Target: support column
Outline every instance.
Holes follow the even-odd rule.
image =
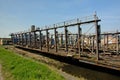
[[[119,53],[119,34],[116,34],[117,40],[116,44],[117,48],[116,49],[118,55]]]
[[[26,47],[28,43],[27,42],[27,33],[25,33],[25,35],[26,45]]]
[[[78,46],[79,58],[81,55],[81,36],[82,32],[79,24],[78,26]]]
[[[42,34],[40,29],[39,33],[39,37],[40,45],[40,50],[42,50]]]
[[[12,42],[14,46],[14,34],[12,32],[11,36]]]
[[[49,51],[49,33],[47,28],[46,31],[46,36],[47,38],[46,43],[47,45],[46,44],[47,50],[48,53]]]
[[[70,34],[68,34],[68,47],[70,44]]]
[[[92,36],[90,36],[90,49],[92,49]]]
[[[36,49],[36,31],[32,32],[34,33],[34,40],[33,43],[34,41],[34,46]]]
[[[13,33],[11,33],[10,37],[11,36],[12,43],[14,46],[13,39]]]
[[[71,41],[71,45],[73,49],[74,44],[73,46],[73,35],[71,35],[71,40],[70,38]]]
[[[18,45],[20,45],[20,38],[19,34],[17,34],[18,36]]]
[[[97,60],[99,60],[99,50],[100,38],[100,24],[99,26],[97,21],[95,22],[96,34],[96,50]],[[95,20],[97,20],[97,17],[95,15]]]
[[[21,46],[22,41],[21,34],[19,34],[19,43],[20,41],[19,45]]]
[[[22,39],[21,43],[22,41],[22,47],[23,45],[23,41],[24,43],[23,37],[23,33],[21,35]]]
[[[15,43],[17,46],[18,42],[18,38],[16,33],[15,35]]]
[[[82,38],[82,51],[81,55],[83,53],[84,49],[84,39],[85,35],[83,35]]]
[[[31,32],[29,32],[29,45],[31,48]]]
[[[108,37],[109,35],[107,33],[106,38],[106,50],[108,50]]]
[[[68,34],[67,25],[66,27],[65,23],[64,21],[64,25],[65,35],[65,48],[66,48],[65,50],[68,54]]]
[[[18,38],[17,34],[15,34],[16,36],[16,45],[18,45]]]
[[[54,32],[55,40],[55,51],[57,52],[58,51],[57,44],[57,38],[58,34],[57,36],[58,32],[57,33],[56,28],[54,28]],[[55,25],[54,24],[54,26],[55,26]]]
[[[92,38],[92,54],[94,51],[94,35]]]
[[[59,39],[61,39],[60,46],[63,47],[63,34],[61,34],[61,38]]]
[[[105,35],[104,36],[104,41],[103,48],[105,54],[105,48],[106,44]]]
[[[96,20],[97,20],[97,16],[95,14],[94,18],[95,17],[95,22],[96,34],[96,50],[97,60],[99,60],[99,50],[100,38],[100,25],[98,25],[98,22]]]

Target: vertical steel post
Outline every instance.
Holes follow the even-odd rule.
[[[21,42],[22,38],[21,40],[21,34],[19,32],[19,44],[21,47]]]
[[[60,46],[63,47],[63,34],[61,34],[61,39]]]
[[[71,35],[71,45],[73,48],[73,35]]]
[[[14,33],[12,37],[13,39],[13,43],[15,46],[15,35]]]
[[[82,51],[81,55],[83,53],[84,47],[84,35],[82,35]]]
[[[13,45],[13,38],[12,37],[13,33],[11,33],[10,37],[11,35],[11,39]]]
[[[116,44],[117,46],[116,50],[118,55],[119,53],[119,34],[116,34],[117,40]]]
[[[103,44],[104,42],[103,47],[104,52],[105,54],[105,50],[106,42],[105,38],[106,38],[104,34],[104,40]]]
[[[17,34],[15,34],[15,39],[16,39],[15,43],[17,44]]]
[[[70,44],[70,37],[69,33],[67,37],[68,39],[68,47]]]
[[[36,31],[32,32],[34,33],[34,40],[33,43],[34,41],[34,46],[36,49]]]
[[[54,31],[55,41],[55,51],[57,52],[58,51],[57,44],[57,34],[56,27],[55,29],[54,27]],[[55,25],[53,26],[55,27]]]
[[[78,34],[76,34],[75,41],[75,47],[78,48]]]
[[[23,37],[23,33],[21,33],[22,41],[22,47],[23,45],[23,41],[24,43]]]
[[[107,33],[106,38],[106,48],[108,51],[108,40],[109,36],[108,38],[109,35]]]
[[[65,37],[65,45],[66,51],[68,54],[68,33],[67,26],[66,26],[64,21],[64,25]]]
[[[29,32],[29,45],[31,48],[31,32]]]
[[[40,45],[40,50],[42,50],[42,34],[40,29],[39,33],[39,37]]]
[[[89,40],[88,43],[89,41],[88,46],[90,46],[91,42],[91,38],[89,34],[88,39]],[[90,49],[91,49],[91,48],[90,47]]]
[[[17,34],[15,34],[15,41],[16,39],[15,43],[18,44],[18,39],[17,41],[18,37],[17,39]]]
[[[92,38],[92,54],[94,51],[94,35]]]
[[[47,50],[48,53],[49,51],[49,33],[47,28],[46,31],[46,36],[47,38],[46,43],[47,45],[46,44]]]
[[[20,34],[18,32],[18,45],[20,45]]]
[[[26,45],[27,47],[27,33],[25,33]]]
[[[97,60],[99,60],[99,49],[100,37],[100,26],[99,26],[97,21],[97,17],[98,16],[94,15],[95,21],[96,34],[96,50]]]
[[[20,34],[18,34],[18,45],[20,45]]]
[[[78,50],[79,54],[79,58],[81,55],[81,31],[80,24],[78,24],[78,48],[79,52]]]
[[[92,36],[90,36],[90,49],[92,49]]]

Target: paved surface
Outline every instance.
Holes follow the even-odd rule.
[[[3,80],[1,68],[2,67],[0,63],[0,80]]]

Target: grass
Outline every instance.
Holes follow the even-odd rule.
[[[0,46],[0,64],[2,64],[2,70],[5,80],[64,80],[64,78],[60,75],[54,71],[49,68],[48,67],[48,66],[42,63],[39,63],[31,59],[20,56],[9,50],[7,50]]]

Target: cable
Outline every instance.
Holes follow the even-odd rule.
[[[94,25],[93,25],[83,34],[86,34],[92,29]]]

